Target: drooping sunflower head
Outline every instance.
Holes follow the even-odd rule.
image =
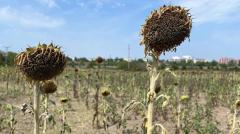
[[[54,93],[57,89],[57,86],[54,81],[50,80],[46,81],[44,81],[41,87],[42,88],[40,88],[43,93],[48,94]]]
[[[74,71],[76,73],[79,71],[78,68],[75,68]]]
[[[60,97],[60,102],[64,104],[65,103],[67,103],[70,99],[66,97],[62,97],[61,99]]]
[[[161,85],[158,83],[155,88],[156,89],[154,89],[156,94],[160,92],[161,88]]]
[[[99,57],[96,58],[96,63],[99,64],[103,63],[104,61],[104,59],[103,58],[99,56]]]
[[[163,6],[159,8],[161,9],[155,10],[153,11],[150,16],[146,19],[146,23],[143,25],[141,33],[142,37],[141,44],[146,46],[145,47],[145,55],[147,55],[151,53],[158,57],[161,54],[171,50],[176,50],[176,47],[180,45],[184,40],[190,36],[190,34],[192,26],[192,21],[191,16],[188,10],[179,6]]]
[[[238,100],[235,102],[235,106],[237,110],[240,110],[240,100]]]
[[[110,95],[110,92],[109,87],[103,87],[101,92],[102,96],[104,96],[105,97]]]
[[[51,79],[57,75],[58,75],[63,72],[64,69],[66,64],[66,58],[64,54],[60,51],[60,47],[57,46],[52,43],[48,45],[46,44],[39,44],[38,46],[34,47],[27,48],[26,51],[22,52],[16,56],[15,61],[15,63],[19,70],[29,79],[35,81],[40,81],[47,80]]]

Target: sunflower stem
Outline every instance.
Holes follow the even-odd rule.
[[[44,105],[45,113],[48,113],[48,102],[49,96],[47,93],[45,96],[45,104]],[[44,134],[46,134],[47,130],[47,119],[45,116],[44,120],[43,133]]]
[[[38,82],[36,82],[34,86],[34,134],[39,134],[39,127],[40,123],[39,116],[40,100],[40,83]]]
[[[148,102],[147,117],[147,125],[146,123],[147,130],[147,134],[152,134],[153,128],[153,113],[154,101],[156,97],[155,90],[157,83],[157,81],[159,77],[159,73],[157,72],[158,64],[158,58],[154,57],[156,56],[151,56],[153,57],[153,62],[151,67],[149,71],[150,75],[150,91],[148,93],[147,98]]]
[[[237,108],[235,106],[234,112],[232,126],[230,132],[230,134],[234,134],[236,123],[237,112]]]

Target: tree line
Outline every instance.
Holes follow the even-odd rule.
[[[231,61],[227,64],[220,64],[216,61],[215,60],[208,62],[198,62],[194,63],[193,61],[182,61],[174,62],[166,60],[161,60],[160,63],[159,69],[170,68],[174,70],[187,70],[191,69],[208,70],[208,69],[215,70],[240,70],[240,63],[234,62],[235,61]],[[105,59],[105,60],[101,66],[102,68],[111,69],[131,70],[132,71],[142,71],[146,70],[146,61],[140,58],[138,59],[134,59],[129,62],[125,59],[116,57],[117,58],[111,58]],[[78,57],[73,58],[69,57],[67,57],[68,65],[72,67],[87,68],[94,68],[98,67],[94,59],[88,59],[84,57],[76,58]],[[6,65],[10,66],[14,66],[14,58],[16,57],[17,53],[10,51],[6,54],[5,52],[0,52],[0,66]]]
[[[210,61],[206,62],[198,62],[194,63],[192,60],[186,61],[179,61],[175,62],[167,60],[159,60],[160,64],[159,69],[172,68],[170,69],[177,70],[190,70],[190,69],[194,70],[198,69],[199,70],[240,70],[240,63],[234,62],[236,61],[231,61],[227,64],[220,64],[215,60]],[[137,71],[141,71],[146,70],[146,63],[148,63],[141,58],[132,60],[129,63],[128,61],[121,58],[115,57],[117,58],[111,58],[105,59],[105,61],[102,66],[102,67],[109,68],[125,70]],[[72,66],[76,66],[88,68],[92,68],[96,67],[96,64],[94,60],[87,60],[89,59],[82,57],[84,58],[74,58],[74,59],[70,61]],[[152,62],[150,61],[149,61],[148,62]]]
[[[14,65],[14,60],[17,54],[17,53],[10,51],[8,53],[4,52],[0,52],[0,66],[6,65],[10,65],[10,66]]]

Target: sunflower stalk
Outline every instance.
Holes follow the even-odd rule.
[[[98,69],[96,73],[97,79],[96,89],[95,98],[96,103],[95,104],[95,109],[94,107],[95,112],[93,116],[92,126],[93,124],[93,127],[95,123],[94,123],[96,119],[96,127],[99,128],[100,127],[99,116],[99,98],[100,84],[100,73],[99,75],[100,71],[100,64],[98,64]]]
[[[73,84],[73,96],[74,98],[78,98],[78,93],[77,88],[78,78],[77,73],[78,75],[78,71],[76,68],[75,70]]]
[[[107,112],[109,105],[108,107],[107,101],[104,97],[103,104],[104,109],[103,107],[104,122],[103,120],[104,126],[104,130],[106,131],[108,127],[107,124]]]
[[[161,129],[161,133],[164,134],[168,134],[167,129],[166,131],[165,126],[164,128],[162,124],[155,124],[154,127],[160,127]]]
[[[60,116],[62,116],[61,119],[62,124],[61,127],[62,127],[60,131],[60,134],[71,133],[72,131],[71,127],[69,125],[66,120],[67,116],[66,115],[67,110],[66,107],[69,101],[69,99],[65,97],[61,98],[61,106],[62,106],[60,111],[62,115]]]
[[[62,73],[66,65],[66,58],[64,54],[60,51],[60,47],[57,46],[52,43],[48,44],[50,45],[44,44],[40,44],[39,42],[39,46],[26,48],[26,51],[24,51],[19,54],[15,57],[15,63],[19,71],[21,71],[23,75],[25,75],[28,81],[32,83],[34,83],[34,105],[33,109],[34,117],[34,134],[39,134],[39,126],[40,118],[39,114],[40,102],[40,92],[41,88],[40,83],[41,82],[52,79],[53,78]]]
[[[87,79],[87,86],[86,93],[85,104],[87,108],[88,110],[89,108],[89,96],[90,84],[90,80],[91,82],[90,77],[92,76],[88,74]]]
[[[148,93],[147,94],[148,105],[147,112],[147,121],[146,126],[147,130],[147,134],[152,134],[153,128],[153,114],[154,102],[156,98],[155,87],[156,89],[157,82],[159,79],[160,73],[158,73],[158,70],[157,72],[159,62],[157,57],[153,56],[152,55],[153,61],[151,67],[149,68],[150,80],[150,89]]]
[[[40,101],[40,83],[38,82],[36,82],[34,86],[34,134],[39,134],[40,130],[39,132],[40,128],[39,130],[40,122],[39,117]]]
[[[178,104],[177,115],[177,128],[176,133],[180,133],[181,127],[181,116],[182,110],[181,112],[182,107],[181,109],[182,105],[180,99],[180,89],[178,89],[178,91],[176,92],[178,92],[177,96],[178,100]],[[176,86],[175,87],[176,89]]]
[[[122,125],[125,118],[125,115],[127,111],[129,111],[137,106],[141,106],[145,109],[143,110],[146,111],[146,106],[141,102],[134,100],[131,101],[131,102],[126,105],[122,111],[121,121],[119,125],[120,127]]]
[[[232,126],[230,132],[230,134],[234,134],[236,124],[236,120],[237,110],[235,108],[234,112]]]
[[[15,133],[15,129],[14,126],[16,122],[15,123],[14,113],[14,109],[13,105],[9,105],[10,115],[10,134],[14,134]]]
[[[44,112],[47,113],[48,113],[48,105],[49,95],[47,94],[46,93],[45,98],[44,102],[45,100],[44,105]],[[44,123],[43,130],[43,134],[46,134],[47,130],[47,122],[48,118],[44,118]]]
[[[232,126],[230,132],[230,134],[234,134],[237,128],[236,129],[237,117],[239,112],[240,106],[240,100],[237,100],[235,103],[234,115],[233,116]]]

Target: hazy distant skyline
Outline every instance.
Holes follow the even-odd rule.
[[[4,46],[10,46],[9,50],[19,52],[25,49],[28,45],[33,46],[39,43],[48,43],[53,42],[62,46],[64,52],[71,57],[86,57],[91,58],[99,56],[108,57],[121,57],[126,58],[128,53],[128,45],[130,45],[131,51],[131,57],[136,58],[144,58],[144,46],[139,46],[140,38],[140,32],[141,26],[151,11],[158,8],[164,4],[181,5],[189,9],[193,16],[193,27],[190,38],[190,42],[187,40],[178,48],[176,53],[169,52],[161,58],[170,58],[174,56],[190,55],[193,57],[209,59],[218,59],[222,57],[230,57],[240,59],[240,36],[240,25],[240,0],[151,0],[30,0],[0,0],[0,50],[4,50]]]

